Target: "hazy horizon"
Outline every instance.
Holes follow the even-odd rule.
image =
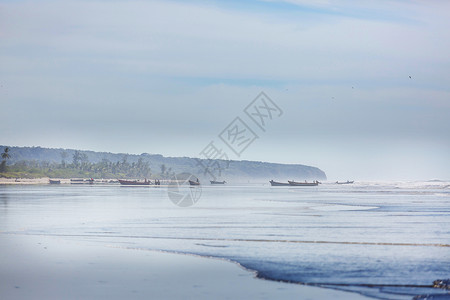
[[[258,0],[244,1],[59,1],[4,1],[0,3],[0,96],[3,115],[0,121],[2,132],[0,144],[15,146],[35,146],[136,154],[151,153],[173,156],[201,157],[200,152],[212,141],[233,160],[247,160],[310,165],[322,169],[330,180],[450,180],[450,20],[450,3],[442,1],[360,1],[356,3],[349,1]],[[253,130],[257,138],[237,156],[219,136],[237,116]],[[260,128],[243,110],[263,91],[282,110]]]
[[[258,160],[258,162],[270,163],[279,164],[291,164],[304,165],[318,168],[325,172],[327,177],[327,181],[333,182],[336,181],[354,180],[361,181],[381,181],[379,182],[386,181],[428,181],[435,180],[446,181],[450,181],[448,178],[439,178],[435,177],[429,178],[418,178],[414,179],[400,178],[393,179],[379,178],[357,178],[353,177],[349,178],[338,177],[334,178],[330,178],[326,171],[317,166],[293,162],[292,163],[286,162],[266,161],[262,160]],[[87,151],[91,151],[101,153],[106,153],[130,155],[134,155],[139,156],[144,154],[155,155],[161,155],[167,158],[182,157],[195,158],[199,157],[181,156],[168,156],[161,153],[154,153],[144,152],[140,153],[120,152],[103,151],[99,151],[88,149],[63,148],[59,147],[45,147],[36,145],[34,146],[28,146],[6,145],[0,145],[0,146],[17,147],[30,147],[54,149]],[[291,179],[300,179],[298,178],[292,178],[284,176],[280,176],[274,179],[284,181]],[[275,178],[257,177],[255,182],[265,182],[269,179],[273,179]],[[241,179],[225,177],[221,178],[227,178],[228,181],[241,181]],[[254,161],[256,160],[238,159],[232,159],[232,161]],[[249,178],[245,177],[243,181],[247,182]],[[69,156],[67,159],[69,162],[71,159]],[[209,177],[207,175],[203,176]]]

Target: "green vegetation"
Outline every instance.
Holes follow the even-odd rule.
[[[23,177],[27,178],[34,177],[69,178],[97,178],[162,179],[171,178],[174,174],[189,173],[199,177],[201,181],[208,181],[212,179],[204,166],[210,166],[209,172],[215,166],[211,161],[185,157],[165,157],[161,155],[144,153],[138,155],[134,154],[112,153],[70,149],[56,149],[37,147],[17,147],[0,145],[0,153],[5,153],[6,147],[9,158],[4,158],[4,167],[7,171],[0,172],[0,177]],[[214,173],[218,180],[237,181],[247,182],[257,180],[266,182],[271,179],[283,181],[290,180],[326,180],[326,174],[318,168],[299,164],[282,164],[253,161],[233,161],[218,161],[221,169]],[[150,169],[155,172],[152,177]]]
[[[64,159],[59,163],[51,163],[47,161],[20,161],[8,167],[6,171],[6,164],[0,173],[0,177],[15,178],[36,178],[40,177],[61,178],[148,178],[152,175],[149,163],[140,158],[135,162],[129,163],[125,155],[122,160],[114,163],[104,158],[101,162],[95,163],[89,162],[87,155],[79,151],[75,151],[71,164],[67,164]]]
[[[2,160],[2,162],[0,164],[0,172],[5,172],[7,171],[7,167],[6,163],[9,158],[10,158],[9,151],[9,147],[5,147],[4,150],[5,151],[1,154]]]
[[[171,167],[167,168],[165,164],[162,164],[160,167],[161,170],[160,177],[164,179],[168,179],[173,177],[174,175],[175,177],[175,172],[173,172]]]

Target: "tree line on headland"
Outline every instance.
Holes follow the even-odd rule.
[[[97,163],[93,163],[89,161],[86,154],[76,151],[69,162],[63,157],[60,163],[55,162],[32,160],[21,160],[7,167],[2,161],[1,175],[8,177],[35,178],[40,177],[63,178],[74,178],[78,177],[85,178],[150,178],[152,175],[151,169],[148,162],[146,162],[141,158],[136,162],[129,163],[125,155],[122,160],[116,162],[112,162],[107,159],[104,159]]]
[[[0,168],[0,177],[21,178],[36,178],[40,177],[61,178],[94,178],[167,179],[176,174],[185,173],[193,173],[202,180],[212,180],[210,176],[202,166],[211,163],[205,160],[186,157],[165,157],[159,154],[153,154],[143,153],[139,155],[119,153],[99,152],[69,149],[57,149],[38,147],[16,147],[0,146],[0,153],[3,153]],[[244,181],[258,179],[268,180],[273,179],[301,179],[326,180],[326,176],[323,171],[315,167],[296,164],[282,164],[252,161],[232,161],[221,161],[223,169],[215,173],[217,179],[221,178],[227,180]]]
[[[66,178],[84,177],[95,178],[152,178],[152,172],[149,162],[140,157],[136,162],[131,162],[127,161],[127,155],[124,155],[120,161],[112,162],[107,159],[103,159],[99,162],[94,163],[89,161],[87,154],[80,151],[75,151],[69,160],[67,152],[61,152],[61,162],[50,162],[46,160],[41,161],[37,160],[20,160],[9,166],[6,165],[7,160],[11,158],[9,147],[5,147],[2,156],[2,161],[0,164],[0,174],[6,177],[34,178],[39,177]],[[160,178],[168,178],[173,175],[171,168],[167,168],[164,164],[161,164],[159,173],[154,175]]]

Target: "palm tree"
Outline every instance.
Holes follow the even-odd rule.
[[[165,165],[166,164],[162,164],[160,167],[161,169],[161,177],[165,178],[165,173],[167,169]]]
[[[62,167],[65,168],[66,164],[65,159],[67,158],[68,154],[66,151],[62,151],[60,154],[62,159],[61,162]]]
[[[9,147],[5,147],[4,151],[1,155],[2,159],[3,159],[0,165],[0,172],[6,171],[6,163],[7,159],[11,158],[10,157],[9,152]]]
[[[2,156],[2,159],[5,160],[9,159],[10,158],[9,151],[9,147],[5,147],[4,151],[1,156]]]

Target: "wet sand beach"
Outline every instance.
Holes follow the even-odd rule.
[[[153,251],[146,251],[102,246],[58,239],[50,237],[0,233],[0,254],[0,298],[13,300],[18,299],[369,299],[354,293],[349,293],[328,289],[256,279],[253,274],[233,263],[222,260]]]

